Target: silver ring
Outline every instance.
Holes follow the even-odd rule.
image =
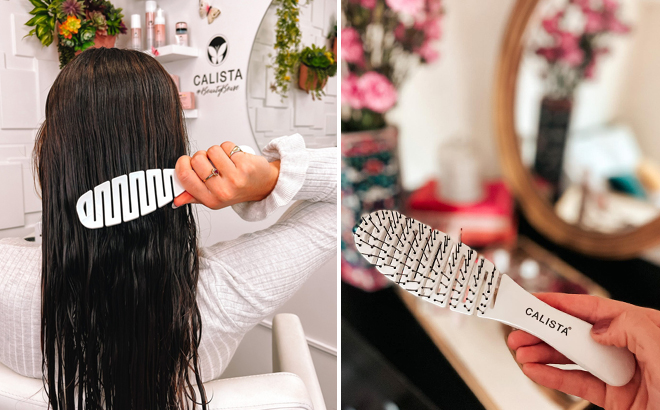
[[[231,156],[238,152],[243,152],[243,150],[237,145],[230,151],[229,156],[231,159]]]
[[[208,181],[211,177],[220,175],[219,174],[218,171],[214,166],[211,173],[211,174],[204,179],[203,181],[204,183]]]

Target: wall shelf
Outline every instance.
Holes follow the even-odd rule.
[[[158,55],[153,57],[162,64],[170,62],[182,60],[186,59],[197,58],[199,55],[199,49],[187,46],[171,45],[161,47],[157,48]],[[151,55],[151,50],[145,50],[145,52]]]
[[[196,109],[192,110],[184,110],[184,115],[185,119],[191,119],[198,118],[198,110]]]

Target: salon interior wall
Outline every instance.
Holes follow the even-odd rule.
[[[237,90],[221,94],[196,95],[199,118],[186,120],[193,150],[204,149],[227,140],[259,148],[269,139],[298,132],[304,135],[309,146],[336,146],[336,125],[326,126],[337,97],[330,95],[320,103],[321,111],[297,92],[286,107],[270,106],[267,97],[260,108],[253,104],[254,115],[249,115],[247,105],[248,65],[260,76],[267,76],[265,68],[248,64],[253,40],[264,15],[269,7],[270,0],[253,0],[249,4],[216,0],[216,4],[223,13],[212,25],[198,16],[198,3],[179,0],[160,0],[158,5],[165,10],[168,43],[174,40],[173,25],[178,21],[187,21],[189,28],[190,45],[202,49],[197,59],[166,63],[165,69],[180,76],[182,91],[198,91],[204,87],[195,85],[195,76],[213,76],[222,71],[234,76],[231,86],[238,86]],[[6,194],[0,209],[0,237],[24,236],[32,232],[40,218],[41,204],[34,188],[30,159],[36,131],[44,116],[45,100],[49,89],[59,71],[55,47],[42,48],[35,38],[22,38],[29,30],[22,24],[29,19],[30,2],[22,0],[0,0],[0,190]],[[301,318],[329,408],[336,408],[337,352],[336,318],[337,306],[337,265],[334,259],[327,262],[280,311],[294,313]],[[270,318],[248,334],[223,377],[271,372]],[[211,211],[199,208],[198,213],[203,245],[231,239],[242,234],[264,228],[275,222],[283,210],[261,222],[249,223],[241,220],[230,210]],[[301,24],[304,40],[327,34],[329,22],[336,12],[336,0],[315,0],[314,6],[303,6]],[[210,64],[205,52],[208,43],[217,33],[226,37],[230,50],[222,65],[216,68]],[[144,14],[144,1],[114,0],[114,5],[124,8],[127,24],[132,13]],[[296,121],[298,108],[316,113],[312,123],[300,125]],[[262,62],[268,41],[264,40],[259,43]],[[120,36],[117,47],[126,47],[129,38]],[[260,143],[254,139],[252,130],[256,126]],[[318,13],[322,13],[322,28],[317,25]],[[251,94],[251,102],[259,98]],[[238,68],[242,78],[236,78]],[[266,79],[261,83],[267,87]]]

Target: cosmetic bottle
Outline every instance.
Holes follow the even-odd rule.
[[[165,20],[164,13],[162,8],[158,8],[155,19],[155,48],[166,46],[165,35]]]
[[[131,17],[131,45],[132,49],[137,50],[143,50],[142,45],[141,21],[141,16],[138,14],[133,14]]]
[[[146,17],[145,21],[146,27],[146,42],[147,42],[146,46],[147,50],[151,50],[152,47],[154,47],[154,21],[155,13],[157,5],[156,6],[156,1],[148,0],[146,3]]]
[[[180,92],[179,95],[182,107],[185,110],[191,110],[195,109],[195,101],[194,94],[195,93],[187,91],[189,92]]]
[[[178,22],[175,27],[176,31],[175,40],[176,38],[176,45],[184,46],[188,46],[188,44],[187,23],[183,22]]]

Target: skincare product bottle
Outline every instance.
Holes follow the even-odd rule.
[[[182,107],[185,110],[191,110],[195,109],[195,104],[194,93],[189,91],[187,92],[180,92],[179,95]]]
[[[176,29],[176,45],[184,46],[188,46],[188,44],[187,23],[183,22],[178,22],[175,27]]]
[[[132,49],[137,50],[143,50],[142,45],[141,21],[141,16],[138,14],[133,14],[131,17],[131,45]]]
[[[146,17],[145,21],[146,27],[146,42],[147,42],[146,46],[149,51],[154,47],[154,21],[156,9],[157,5],[156,6],[156,1],[148,0],[146,3]]]
[[[163,9],[159,8],[156,14],[155,21],[155,48],[166,46],[165,37],[165,19]]]

